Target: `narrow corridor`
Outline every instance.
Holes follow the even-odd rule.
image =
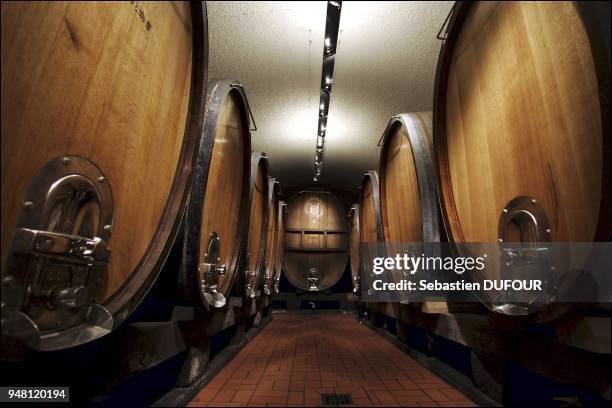
[[[360,324],[352,314],[275,314],[271,323],[239,352],[237,356],[199,392],[189,406],[323,406],[322,394],[350,394],[353,405],[362,406],[475,406],[472,402],[460,392],[440,379],[413,359],[372,330]]]

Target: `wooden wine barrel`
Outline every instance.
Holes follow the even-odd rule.
[[[182,263],[178,278],[184,299],[196,305],[219,307],[224,306],[238,271],[242,246],[246,239],[249,211],[246,199],[249,193],[251,150],[249,127],[248,102],[242,85],[236,81],[224,80],[210,80],[208,85],[203,135],[199,145],[197,161],[194,169],[190,196],[186,214]]]
[[[272,292],[274,275],[274,271],[278,241],[279,206],[280,183],[274,178],[270,177],[268,181],[268,201],[267,199],[268,214],[265,254],[264,263],[264,277],[263,290],[266,295],[270,295]]]
[[[254,152],[251,157],[251,170],[249,196],[248,202],[250,206],[250,211],[247,250],[245,264],[245,293],[248,298],[252,299],[260,294],[260,288],[263,282],[263,272],[265,268],[264,261],[266,245],[268,220],[269,176],[269,168],[266,153]]]
[[[1,164],[2,168],[1,247],[3,317],[2,334],[40,350],[65,349],[102,336],[121,323],[141,301],[155,279],[177,231],[179,216],[187,197],[195,146],[201,133],[207,69],[207,25],[205,3],[174,2],[102,3],[76,2],[3,2],[1,6],[2,76]]]
[[[418,242],[439,242],[441,234],[435,169],[432,154],[431,112],[401,114],[393,117],[383,133],[379,172],[380,178],[380,197],[381,213],[385,243],[390,244]]]
[[[374,257],[383,257],[387,255],[379,245],[384,242],[384,228],[381,213],[380,188],[379,176],[377,170],[369,170],[364,175],[360,188],[359,215],[358,219],[359,225],[360,259],[360,265],[365,269],[362,273],[363,281],[360,282],[363,287],[370,294],[372,294],[373,276],[371,272],[371,267]],[[382,302],[367,302],[367,306],[376,313],[380,313],[395,318],[399,317],[398,303]],[[388,274],[382,275],[384,281],[389,282],[394,278]],[[370,265],[369,269],[366,265]]]
[[[328,192],[312,190],[300,192],[290,199],[287,205],[288,209],[284,268],[286,276],[290,283],[299,289],[307,291],[323,291],[334,285],[341,277],[348,262],[347,243],[347,223],[343,206],[335,196]]]
[[[284,260],[286,239],[285,234],[287,211],[287,207],[285,201],[279,201],[277,232],[277,239],[275,256],[274,261],[274,292],[279,293],[280,281]]]
[[[384,242],[384,234],[381,213],[379,178],[377,170],[369,170],[364,175],[360,188],[359,215],[358,219],[359,227],[359,240],[360,244],[364,245],[380,243]],[[371,264],[373,256],[384,256],[384,254],[377,255],[374,253],[367,253],[361,250],[361,257],[362,261]]]
[[[550,241],[583,242],[610,240],[612,203],[610,197],[611,154],[609,105],[610,85],[610,3],[594,4],[590,2],[463,2],[456,5],[447,30],[447,39],[441,51],[437,70],[434,103],[434,136],[443,214],[451,242],[545,242]],[[526,306],[492,305],[490,299],[485,302],[502,314],[525,315],[532,312]],[[472,275],[473,280],[499,277],[500,268],[488,267],[481,276]]]
[[[351,274],[353,285],[353,293],[360,293],[360,285],[359,285],[361,273],[360,257],[359,224],[359,204],[353,204],[350,209],[348,214],[349,222],[349,259],[351,270]]]
[[[439,209],[436,174],[433,160],[431,112],[403,113],[391,118],[381,138],[382,145],[379,168],[381,213],[385,243],[389,256],[394,257],[399,248],[393,249],[393,245],[417,242],[438,242],[446,240]],[[421,304],[422,311],[427,312],[449,311],[445,302],[429,300]],[[404,278],[401,273],[395,273],[393,277],[397,283]],[[410,302],[409,296],[402,296],[402,303]],[[437,246],[431,250],[438,250]]]

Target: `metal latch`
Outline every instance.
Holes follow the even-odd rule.
[[[16,233],[13,248],[14,252],[22,254],[53,258],[59,261],[78,264],[107,263],[110,257],[111,251],[110,247],[99,237],[89,238],[62,233],[21,228]]]
[[[540,279],[548,292],[533,294],[527,292],[523,293],[511,290],[503,291],[496,296],[493,302],[493,310],[498,313],[512,316],[528,315],[540,306],[554,302],[556,298],[556,287],[548,284],[554,281],[553,276],[555,269],[552,265],[552,255],[549,247],[537,246],[533,247],[508,247],[500,248],[500,255],[501,279],[521,280]]]
[[[272,270],[269,274],[264,277],[264,281],[263,290],[265,294],[269,296],[272,292],[270,285],[272,282],[276,272],[276,267],[272,265]]]
[[[107,270],[112,250],[107,243],[111,236],[113,220],[113,202],[110,183],[95,165],[87,159],[76,156],[63,156],[50,161],[39,170],[32,180],[23,202],[23,208],[12,236],[12,244],[2,276],[2,334],[18,340],[34,349],[47,351],[76,346],[110,332],[113,326],[112,315],[100,304],[105,296],[108,282]]]
[[[544,247],[535,247],[531,248],[527,247],[528,248],[501,248],[501,254],[500,256],[502,264],[507,267],[526,267],[531,266],[535,267],[542,266],[549,266],[552,262],[552,257],[550,252],[550,248]]]
[[[212,232],[209,237],[206,253],[204,255],[204,262],[200,264],[199,270],[202,277],[201,283],[202,295],[204,300],[205,306],[223,307],[227,301],[225,296],[217,290],[220,284],[220,278],[225,276],[227,269],[226,265],[219,263],[220,259],[220,237],[216,232]]]

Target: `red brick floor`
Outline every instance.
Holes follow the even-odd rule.
[[[351,394],[355,406],[475,406],[463,394],[440,379],[371,329],[359,324],[352,314],[275,314],[271,323],[239,352],[237,356],[201,390],[188,406],[321,406],[321,393]]]

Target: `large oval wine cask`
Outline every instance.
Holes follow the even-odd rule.
[[[373,259],[376,257],[382,257],[386,256],[381,246],[384,242],[384,228],[381,215],[380,184],[379,176],[377,170],[370,170],[365,173],[360,187],[359,214],[358,221],[359,225],[360,261],[360,266],[365,270],[360,273],[363,279],[360,283],[362,286],[362,290],[368,291],[368,295],[373,295],[373,280],[374,276],[370,268],[365,265],[373,265]],[[395,318],[399,317],[399,309],[397,303],[385,302],[368,302],[367,306],[372,309],[375,313],[380,313]],[[384,275],[383,281],[390,282],[396,278],[388,273]]]
[[[246,94],[242,85],[235,81],[223,80],[211,80],[208,84],[203,136],[199,145],[197,161],[194,170],[190,197],[186,213],[186,223],[182,263],[179,280],[185,299],[196,305],[219,307],[224,305],[238,272],[240,253],[247,234],[248,214],[247,198],[249,193],[250,159],[250,136]]]
[[[268,221],[269,177],[269,170],[268,161],[265,153],[258,152],[254,152],[251,157],[251,168],[249,196],[250,212],[247,246],[245,265],[245,293],[247,297],[252,299],[258,296],[263,282],[263,271],[265,268],[264,260],[268,227]]]
[[[279,203],[280,185],[277,179],[270,177],[268,181],[268,199],[266,204],[268,208],[268,215],[264,264],[264,278],[263,289],[265,294],[268,295],[272,294],[273,283],[276,252],[278,244]]]
[[[285,201],[279,201],[278,206],[277,238],[274,262],[274,292],[278,294],[280,287],[280,282],[284,261],[286,237],[285,235],[287,211],[287,207]]]
[[[399,250],[398,245],[419,242],[439,242],[446,239],[439,209],[436,173],[433,160],[431,112],[402,113],[391,118],[383,134],[379,168],[381,213],[385,245],[389,256],[394,257]],[[422,305],[422,310],[426,312],[447,310],[445,302],[426,301]],[[404,278],[399,272],[393,276],[396,282]],[[411,297],[402,295],[402,303],[409,302]],[[435,247],[426,250],[439,250]]]
[[[344,208],[338,199],[329,192],[321,191],[304,191],[291,198],[287,204],[288,209],[286,235],[286,242],[284,268],[286,276],[290,283],[301,290],[310,291],[323,291],[334,285],[341,277],[347,265],[347,222]]]
[[[434,102],[434,143],[438,165],[442,207],[450,242],[585,242],[610,240],[611,229],[610,172],[611,167],[609,102],[610,84],[609,18],[597,18],[610,13],[610,2],[597,5],[579,2],[466,2],[457,5],[449,24],[446,42],[441,51],[437,72]],[[528,307],[507,307],[503,305],[495,311],[512,314],[530,314]],[[484,278],[500,277],[500,268],[490,267],[485,270]],[[483,276],[471,276],[479,281]]]
[[[203,2],[124,2],[3,2],[1,7],[2,45],[2,97],[1,154],[2,177],[1,258],[3,287],[3,335],[16,336],[34,348],[48,350],[70,347],[103,335],[123,321],[138,304],[155,280],[177,231],[179,216],[186,200],[195,147],[201,131],[207,70],[207,23]]]
[[[351,271],[351,276],[353,284],[353,293],[359,293],[360,289],[360,285],[359,285],[361,273],[360,254],[359,227],[359,204],[353,204],[350,209],[348,214],[349,222],[349,259]]]
[[[395,244],[417,242],[439,242],[441,233],[435,169],[432,154],[432,137],[431,112],[404,113],[391,118],[383,135],[379,169],[380,183],[380,201],[385,244]]]
[[[359,206],[359,214],[358,218],[359,228],[360,260],[366,271],[371,270],[364,265],[372,265],[373,258],[379,256],[384,256],[384,254],[379,252],[379,244],[384,242],[384,236],[380,203],[380,192],[378,172],[375,170],[370,170],[365,173],[360,187]],[[372,290],[372,277],[371,273],[362,274],[365,279],[361,283],[368,290]]]

